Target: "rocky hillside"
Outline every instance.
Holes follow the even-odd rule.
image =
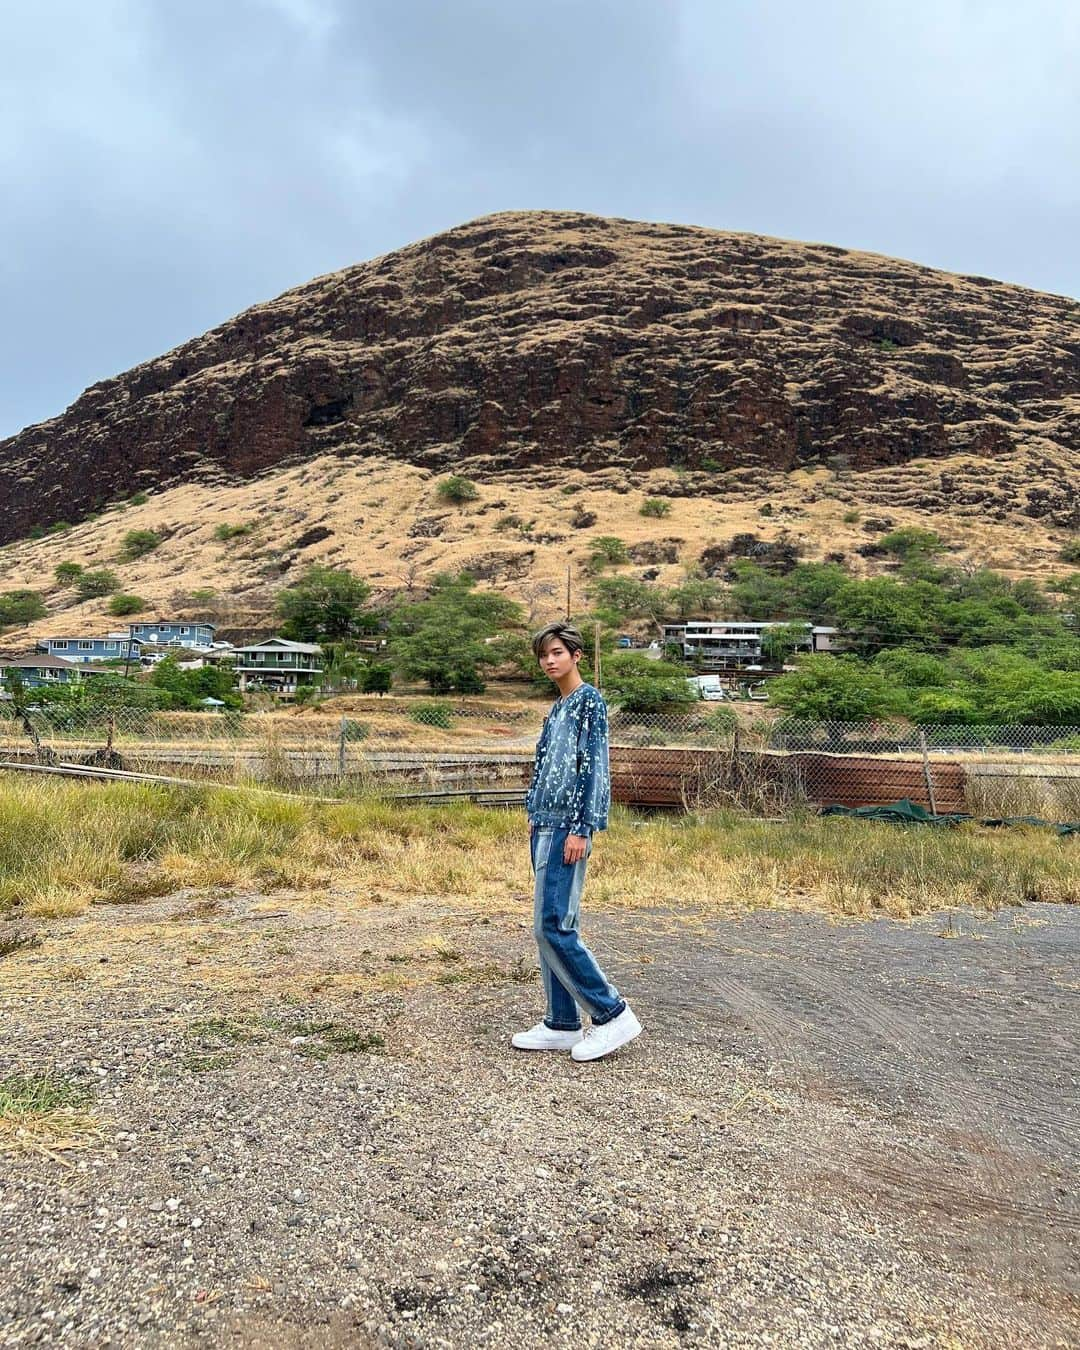
[[[295,289],[154,360],[87,390],[65,413],[0,443],[0,544],[57,521],[75,521],[132,492],[197,486],[228,490],[303,463],[401,464],[428,474],[454,468],[488,483],[552,484],[571,471],[656,489],[658,473],[667,496],[732,501],[784,493],[784,483],[826,465],[846,479],[852,500],[880,508],[1065,531],[1080,524],[1080,306],[1071,300],[844,249],[686,227],[538,212],[490,216]]]

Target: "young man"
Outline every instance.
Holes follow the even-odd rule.
[[[557,685],[560,696],[547,717],[537,747],[532,780],[526,799],[532,864],[535,877],[534,926],[547,1002],[546,1016],[533,1027],[512,1037],[512,1046],[524,1050],[569,1051],[576,1062],[603,1058],[638,1035],[643,1028],[579,936],[579,908],[593,831],[606,829],[610,798],[606,705],[596,688],[582,680],[578,667],[584,647],[580,631],[566,623],[552,623],[533,637],[532,648],[544,673]],[[582,1034],[579,1006],[591,1016],[592,1025]]]

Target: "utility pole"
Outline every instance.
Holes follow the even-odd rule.
[[[133,625],[129,623],[126,647],[125,656],[125,661],[123,675],[124,680],[128,680],[128,675],[130,659],[132,647],[132,631]]]

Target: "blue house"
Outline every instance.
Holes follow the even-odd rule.
[[[72,663],[81,664],[119,659],[124,660],[129,659],[138,660],[142,642],[139,637],[130,637],[126,632],[115,632],[102,637],[67,636],[42,639],[37,644],[37,649]]]
[[[78,664],[54,656],[29,654],[21,657],[0,657],[0,686],[6,686],[12,673],[18,675],[26,688],[76,683],[84,674],[108,673],[96,671],[82,671]]]
[[[214,642],[215,624],[200,622],[159,621],[161,622],[135,622],[130,625],[129,632],[133,638],[137,638],[146,643],[164,646],[209,648]]]

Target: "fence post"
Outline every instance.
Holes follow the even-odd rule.
[[[346,770],[347,733],[348,723],[348,718],[344,715],[341,718],[338,742],[338,773],[339,777],[344,778]]]
[[[920,725],[919,732],[919,741],[922,754],[924,778],[926,786],[932,814],[936,816],[938,814],[928,753],[928,749],[925,729]]]

